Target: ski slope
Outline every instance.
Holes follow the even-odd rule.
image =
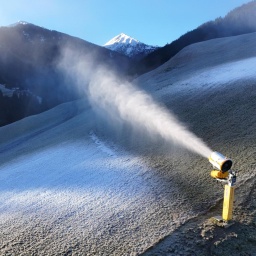
[[[138,152],[117,142],[105,130],[86,101],[77,101],[64,104],[41,114],[29,117],[7,126],[0,128],[0,150],[1,154],[0,167],[0,254],[5,255],[138,255],[163,238],[169,235],[183,223],[195,216],[204,213],[222,197],[222,189],[209,178],[210,165],[206,160],[179,148],[170,147],[163,156],[153,150],[160,145],[150,145],[153,151]],[[158,69],[147,74],[135,81],[137,85],[151,92],[154,97],[170,108],[197,134],[222,153],[227,154],[233,159],[235,168],[242,170],[239,179],[241,183],[255,174],[255,133],[256,60],[252,53],[248,58],[248,52],[244,58],[229,57],[226,62],[218,63],[220,57],[213,65],[205,66],[200,63],[203,59],[195,60],[196,65],[192,67],[185,62],[183,67],[174,70],[175,58]],[[214,41],[205,43],[209,57]],[[201,43],[190,48],[191,53],[196,49],[201,50]],[[184,48],[184,54],[189,52]]]
[[[164,236],[187,218],[191,214],[184,214],[186,206],[181,206],[182,196],[177,200],[169,200],[181,193],[174,183],[167,192],[163,192],[158,178],[153,175],[147,165],[138,157],[119,149],[112,143],[103,140],[94,132],[92,123],[86,124],[86,120],[90,120],[92,116],[91,109],[81,109],[82,102],[74,102],[60,106],[41,115],[30,117],[7,127],[1,128],[1,138],[3,142],[4,133],[18,130],[21,121],[24,132],[13,137],[1,145],[2,150],[0,178],[0,223],[2,232],[0,241],[3,246],[0,253],[28,253],[53,254],[60,252],[76,251],[90,254],[94,253],[99,254],[105,253],[136,254],[141,252],[153,243],[158,240],[159,236]],[[41,124],[42,119],[51,119],[52,125],[48,123],[46,128],[38,131],[37,123]],[[50,118],[52,110],[58,117],[58,121]],[[180,216],[172,221],[171,210],[175,209],[175,216]],[[73,108],[73,118],[67,118],[67,113]],[[157,221],[160,213],[163,220]],[[20,248],[24,245],[24,251]]]

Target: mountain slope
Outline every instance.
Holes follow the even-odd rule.
[[[69,102],[36,116],[29,117],[7,126],[0,128],[1,169],[0,176],[0,223],[2,244],[0,254],[80,254],[137,255],[154,246],[153,255],[210,255],[241,255],[241,253],[251,255],[255,252],[255,201],[252,201],[255,189],[255,149],[256,133],[255,126],[256,68],[255,43],[255,33],[231,38],[217,39],[189,46],[164,65],[134,81],[136,85],[149,91],[154,98],[176,114],[193,132],[201,137],[210,146],[233,159],[235,169],[239,171],[234,216],[236,223],[228,229],[220,232],[217,226],[208,232],[204,231],[198,233],[199,225],[207,227],[207,218],[221,214],[223,191],[223,187],[210,177],[211,166],[208,160],[179,149],[174,145],[166,148],[161,144],[143,142],[145,130],[141,137],[130,138],[131,127],[116,131],[117,124],[110,126],[101,119],[102,115],[97,116],[86,102],[82,101]],[[121,142],[126,141],[142,141],[142,147],[139,155],[135,145]],[[195,222],[195,226],[187,230],[182,229]],[[227,49],[235,49],[229,54],[223,55]],[[158,152],[161,147],[165,150],[165,154]],[[116,134],[122,134],[119,138],[115,139]]]
[[[114,69],[117,68],[121,73],[123,70],[119,68],[126,68],[129,63],[129,59],[117,53],[113,53],[104,48],[85,41],[59,32],[46,29],[24,22],[20,22],[12,26],[0,28],[1,52],[1,71],[0,75],[2,83],[7,83],[8,85],[13,87],[17,84],[26,87],[28,83],[27,80],[32,79],[40,72],[38,69],[44,69],[47,75],[50,69],[53,72],[58,72],[56,64],[65,47],[73,47],[78,49],[85,54],[89,52],[94,52],[94,60],[90,60],[98,64],[112,65]],[[8,68],[17,71],[12,73],[13,74],[8,73]],[[16,65],[21,68],[17,70]],[[51,73],[46,77],[49,79]],[[40,76],[38,80],[43,79]],[[30,88],[33,85],[29,84]]]
[[[137,65],[132,67],[131,72],[133,74],[141,74],[153,70],[167,61],[185,47],[191,44],[217,38],[234,36],[249,33],[256,32],[256,27],[255,23],[256,15],[256,1],[252,1],[247,4],[241,6],[228,13],[224,18],[218,18],[214,21],[210,21],[187,33],[183,35],[178,39],[167,45],[163,47],[158,49],[141,60]]]
[[[118,52],[127,56],[133,59],[138,60],[142,59],[150,53],[154,51],[160,47],[147,45],[135,39],[128,36],[123,33],[122,33],[113,38],[104,45],[104,47],[113,51]]]
[[[67,101],[76,99],[81,97],[80,92],[75,85],[70,82],[67,78],[60,66],[61,61],[68,51],[75,50],[88,58],[83,60],[87,64],[84,69],[88,74],[96,67],[100,65],[109,67],[124,75],[131,64],[131,60],[127,57],[120,54],[80,39],[55,31],[50,30],[24,22],[20,22],[11,26],[0,28],[0,84],[4,84],[6,88],[15,90],[18,97],[12,99],[5,97],[2,108],[6,109],[5,115],[0,112],[0,122],[6,124],[31,114],[35,114]],[[26,92],[21,104],[18,99]],[[40,96],[40,105],[35,99]],[[18,109],[23,110],[19,113],[14,113]],[[35,107],[35,112],[31,111]]]
[[[256,34],[252,33],[234,37],[210,40],[206,42],[194,44],[185,48],[174,57],[157,69],[144,75],[137,79],[136,83],[152,93],[160,101],[173,110],[183,122],[187,123],[196,134],[200,135],[215,149],[232,158],[234,163],[233,168],[238,171],[233,217],[235,225],[224,231],[212,223],[210,218],[221,214],[223,201],[223,188],[209,177],[210,167],[195,166],[186,160],[191,169],[188,179],[192,178],[195,174],[202,172],[202,176],[197,180],[201,183],[207,183],[212,187],[211,194],[220,192],[219,201],[207,214],[203,213],[200,218],[192,219],[183,226],[150,248],[145,255],[165,255],[171,253],[170,255],[240,255],[244,253],[253,255],[255,251],[255,222],[256,216],[255,187],[255,175],[256,171],[255,158],[256,153],[255,149],[256,133],[254,128],[256,124],[255,110],[256,106],[256,49],[255,44]],[[206,202],[210,196],[205,194]]]

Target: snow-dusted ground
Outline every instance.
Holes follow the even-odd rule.
[[[240,60],[228,63],[223,64],[216,67],[210,67],[194,72],[193,76],[173,84],[171,90],[166,84],[166,80],[162,89],[159,89],[156,93],[156,95],[165,95],[169,93],[173,94],[177,94],[181,91],[182,94],[192,94],[198,92],[202,93],[204,92],[209,93],[209,91],[217,91],[223,89],[223,84],[230,84],[235,82],[239,80],[248,80],[256,78],[256,57],[252,57],[244,60]],[[162,83],[158,83],[159,87]]]
[[[48,123],[44,129],[38,131],[37,123],[42,124],[41,115],[22,120],[23,132],[2,143],[0,181],[0,224],[2,232],[0,236],[1,253],[30,254],[34,253],[47,254],[64,253],[71,250],[84,253],[109,254],[113,253],[124,254],[136,254],[142,251],[172,230],[194,212],[187,205],[181,206],[184,199],[178,187],[174,184],[168,183],[169,189],[166,193],[162,191],[160,180],[151,173],[151,169],[138,157],[119,149],[107,141],[102,140],[92,129],[92,124],[86,124],[86,120],[90,119],[92,114],[90,109],[75,111],[75,104],[79,110],[81,102],[62,105],[45,113],[42,119],[49,118],[53,124]],[[2,128],[1,141],[5,141],[3,132],[12,132],[19,129],[19,122]],[[53,110],[58,116],[58,121],[50,118]],[[67,118],[68,110],[73,109],[73,118]],[[159,213],[163,219],[159,222]],[[31,129],[30,121],[34,123]]]
[[[24,119],[0,129],[0,150],[1,154],[0,167],[0,254],[5,255],[94,255],[137,255],[171,233],[188,219],[208,210],[222,195],[222,190],[209,176],[210,166],[207,160],[179,149],[170,148],[166,155],[151,153],[139,154],[119,144],[105,133],[105,127],[99,127],[92,111],[86,102],[78,101],[61,105],[47,112]],[[239,182],[255,176],[255,133],[256,63],[253,53],[248,59],[247,55],[239,60],[234,56],[220,64],[220,56],[216,55],[217,62],[209,66],[199,64],[200,57],[194,62],[198,64],[194,69],[184,60],[179,72],[175,67],[175,58],[158,69],[139,78],[136,83],[150,91],[155,97],[174,110],[189,127],[215,149],[231,157],[234,161],[234,167],[240,170]],[[204,50],[210,55],[214,41],[206,42]],[[200,53],[201,43],[190,48],[191,55],[197,49]],[[177,57],[181,65],[182,51]],[[183,49],[186,56],[190,51]]]

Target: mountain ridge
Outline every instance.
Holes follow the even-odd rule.
[[[64,102],[80,98],[80,92],[76,86],[67,77],[61,68],[60,63],[65,55],[67,49],[79,52],[88,58],[88,64],[86,69],[99,66],[104,66],[109,67],[122,75],[126,72],[133,62],[129,57],[81,39],[57,31],[44,28],[27,22],[22,21],[8,26],[0,27],[0,83],[10,90],[14,89],[18,92],[10,97],[0,94],[1,100],[0,105],[2,109],[0,111],[0,126],[15,121],[28,115],[35,114]],[[36,100],[39,96],[42,100],[39,105]],[[22,93],[27,90],[30,93]]]
[[[132,67],[130,71],[131,74],[141,75],[142,74],[150,71],[158,67],[167,61],[174,56],[181,50],[185,47],[192,44],[209,40],[216,38],[228,37],[233,36],[255,32],[256,32],[256,1],[254,0],[234,9],[227,13],[224,18],[220,17],[215,19],[216,20],[206,22],[195,29],[184,34],[179,38],[168,44],[147,55],[145,58],[141,59],[137,65]]]
[[[64,53],[62,48],[67,46],[71,47],[74,51],[78,50],[77,57],[85,55],[94,55],[89,61],[91,67],[104,66],[114,69],[120,74],[129,79],[133,79],[158,67],[169,60],[185,47],[192,44],[220,37],[224,37],[255,32],[256,28],[255,22],[256,16],[256,1],[252,1],[237,8],[230,12],[223,18],[218,18],[214,21],[207,22],[196,29],[185,34],[170,44],[159,48],[148,54],[146,52],[148,46],[142,43],[141,52],[140,53],[139,41],[122,34],[119,39],[120,42],[123,36],[123,43],[119,43],[120,52],[111,50],[84,40],[56,31],[37,26],[25,21],[21,21],[10,26],[6,27],[0,27],[0,84],[9,90],[16,90],[12,98],[10,92],[8,97],[0,90],[1,105],[0,116],[0,125],[5,125],[15,121],[28,115],[35,114],[48,109],[61,103],[81,97],[80,92],[70,79],[59,68],[58,64]],[[134,58],[128,57],[126,51],[134,54]]]

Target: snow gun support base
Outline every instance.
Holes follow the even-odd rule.
[[[213,152],[209,158],[210,163],[212,163],[214,167],[216,167],[220,170],[214,170],[211,172],[211,176],[218,181],[223,183],[224,185],[225,183],[224,190],[224,194],[223,207],[222,216],[218,216],[214,218],[218,225],[219,226],[227,227],[231,225],[231,223],[233,212],[234,192],[236,180],[236,172],[230,169],[232,165],[232,161],[224,156],[217,152]]]

